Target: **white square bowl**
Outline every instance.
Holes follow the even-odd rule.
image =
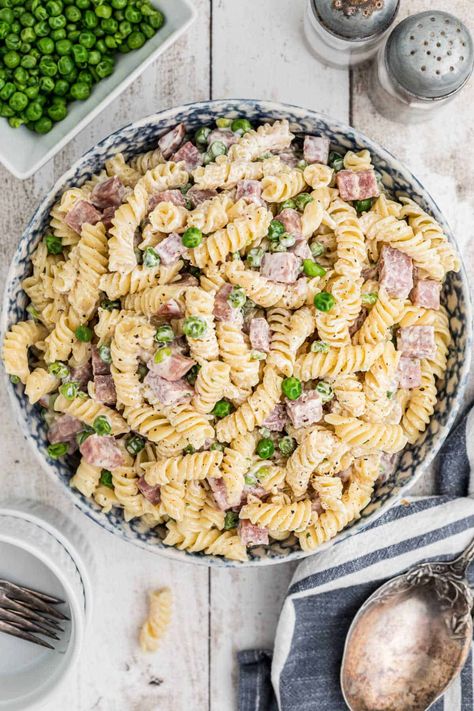
[[[0,161],[16,178],[25,179],[32,175],[61,149],[111,102],[131,84],[147,67],[186,31],[196,17],[197,13],[190,0],[158,0],[157,4],[165,16],[165,24],[143,47],[127,54],[118,54],[114,73],[97,84],[86,101],[76,101],[71,104],[68,116],[61,122],[57,123],[49,133],[44,135],[37,134],[24,127],[16,129],[11,128],[6,120],[0,118]]]

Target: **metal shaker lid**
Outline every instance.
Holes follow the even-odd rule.
[[[312,9],[318,20],[327,31],[336,36],[350,41],[365,40],[380,35],[387,30],[395,18],[399,5],[399,0],[311,0]]]
[[[406,18],[395,28],[388,39],[385,51],[385,59],[388,72],[406,91],[418,98],[425,99],[439,99],[455,92],[465,84],[472,72],[474,64],[474,50],[472,38],[467,28],[459,19],[448,13],[440,11],[426,11]]]

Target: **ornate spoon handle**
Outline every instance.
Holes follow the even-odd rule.
[[[454,574],[458,575],[463,578],[464,578],[467,570],[469,566],[474,560],[474,538],[462,553],[458,557],[454,559],[450,565],[450,567]]]

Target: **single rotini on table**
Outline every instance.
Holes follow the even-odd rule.
[[[71,469],[70,485],[105,512],[122,508],[124,519],[157,530],[157,541],[193,553],[246,561],[249,548],[296,536],[303,550],[310,551],[329,540],[362,513],[387,462],[424,434],[436,406],[438,381],[446,371],[451,337],[440,293],[447,272],[460,269],[459,257],[436,221],[412,200],[385,193],[368,150],[340,152],[322,135],[294,136],[286,119],[253,127],[245,117],[221,117],[216,126],[199,126],[190,135],[182,124],[170,130],[144,154],[108,156],[104,169],[81,186],[70,186],[52,207],[49,226],[31,258],[32,272],[22,283],[29,302],[24,320],[11,325],[3,341],[5,371],[44,413],[50,458],[65,458]],[[171,618],[171,595],[168,589],[150,594],[150,614],[139,635],[143,649],[154,650]]]

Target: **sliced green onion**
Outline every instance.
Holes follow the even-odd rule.
[[[79,390],[79,386],[77,382],[69,381],[71,382],[66,382],[61,384],[59,388],[59,392],[68,400],[72,400],[76,398]]]
[[[239,517],[238,513],[232,511],[228,511],[225,515],[224,520],[224,530],[229,530],[234,529],[238,525],[239,521]]]
[[[84,441],[95,432],[93,428],[86,426],[84,429],[79,432],[76,436],[76,440],[78,445],[81,446]]]
[[[361,300],[363,304],[372,305],[376,303],[378,299],[378,295],[375,291],[370,293],[366,293],[361,295]]]
[[[324,254],[326,250],[325,246],[320,242],[318,241],[313,241],[310,245],[310,249],[313,257],[316,258]]]
[[[321,266],[316,262],[310,259],[303,259],[303,270],[305,275],[311,278],[318,277],[323,277],[326,273],[326,269]]]
[[[327,353],[329,352],[329,345],[323,341],[317,340],[311,344],[311,348],[310,349],[312,352]]]
[[[94,419],[93,426],[96,433],[101,436],[109,435],[112,431],[112,427],[107,417],[103,415],[101,415]]]
[[[326,402],[333,399],[334,395],[332,386],[328,383],[324,381],[321,381],[317,383],[315,390],[320,394],[322,402]]]
[[[52,234],[49,234],[44,237],[44,241],[46,245],[49,254],[57,255],[61,253],[63,249],[62,242],[61,238],[56,236]]]
[[[99,356],[104,363],[109,364],[112,362],[111,351],[110,346],[103,344],[97,347]]]
[[[237,309],[242,308],[245,304],[246,300],[246,296],[245,292],[243,288],[238,286],[234,286],[228,296],[227,301],[232,307]]]
[[[64,456],[68,452],[69,448],[69,443],[65,442],[59,442],[54,444],[50,444],[47,448],[48,454],[52,459],[58,459]]]
[[[146,442],[144,438],[137,435],[129,435],[125,443],[125,447],[128,453],[134,456],[138,454],[144,449]]]
[[[69,368],[66,364],[59,361],[55,361],[50,363],[48,367],[48,372],[53,375],[57,377],[62,379],[67,377],[70,372]]]
[[[160,264],[160,259],[159,255],[153,247],[147,247],[143,252],[143,256],[142,258],[144,266],[148,268],[154,268]]]
[[[156,329],[155,339],[156,341],[166,343],[171,342],[175,339],[175,335],[173,330],[171,326],[167,324],[160,326]]]
[[[115,487],[113,487],[112,472],[106,469],[102,469],[99,481],[101,485],[105,486],[112,489]]]
[[[296,447],[296,443],[295,439],[289,436],[283,436],[278,442],[278,446],[281,452],[285,456],[290,456]]]

